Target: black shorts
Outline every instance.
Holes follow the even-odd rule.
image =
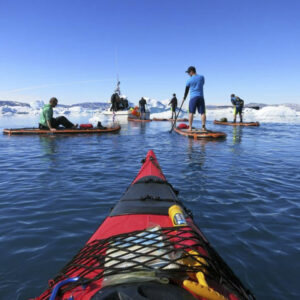
[[[140,107],[140,112],[142,113],[146,113],[146,111],[145,107]]]
[[[241,114],[243,109],[243,107],[239,106],[241,107],[235,107],[235,114]]]

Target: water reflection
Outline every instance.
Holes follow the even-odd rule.
[[[39,136],[39,139],[42,151],[47,155],[45,156],[52,156],[56,151],[57,153],[57,143],[56,138],[54,135],[51,135],[47,136]]]
[[[196,140],[192,139],[188,139],[188,141],[187,154],[189,159],[192,163],[200,168],[204,166],[207,154],[206,149],[209,145],[216,144],[224,143],[227,139],[202,139]]]
[[[141,134],[145,134],[146,132],[147,123],[148,124],[150,123],[138,122],[131,122],[129,123],[131,128],[138,131],[137,133]]]
[[[233,144],[237,144],[241,143],[242,139],[242,135],[243,131],[241,130],[243,130],[241,126],[233,126]]]
[[[192,165],[196,165],[201,168],[202,168],[205,162],[206,156],[206,145],[208,141],[206,140],[198,140],[188,139],[187,155],[189,159],[190,163],[194,164]]]

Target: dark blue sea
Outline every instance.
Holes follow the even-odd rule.
[[[162,122],[123,124],[121,134],[85,136],[0,136],[0,299],[28,299],[39,295],[47,285],[48,279],[52,278],[76,253],[94,232],[138,172],[141,160],[149,149],[153,149],[167,178],[180,192],[180,197],[186,206],[192,210],[197,224],[203,231],[213,246],[241,279],[253,292],[258,299],[300,299],[300,125],[262,123],[258,128],[236,128],[208,124],[209,128],[226,132],[229,136],[223,141],[194,141],[173,133],[169,135],[170,124]],[[16,120],[2,118],[0,122],[1,132],[4,126],[11,127],[16,124]],[[19,119],[18,124],[31,125]]]

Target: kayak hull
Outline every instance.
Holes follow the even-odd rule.
[[[3,130],[3,134],[10,135],[50,135],[48,134],[55,135],[60,135],[65,134],[69,135],[74,134],[93,134],[112,133],[116,133],[120,131],[122,127],[118,125],[118,126],[110,128],[104,129],[93,128],[89,129],[58,129],[55,131],[46,130],[42,129],[35,128],[31,128],[9,129],[5,129]]]
[[[222,125],[237,126],[260,126],[260,123],[258,122],[245,122],[241,123],[235,122],[237,123],[231,122],[224,122],[216,120],[215,119],[214,124],[218,125]]]
[[[205,139],[225,139],[227,135],[225,133],[221,132],[208,131],[194,130],[190,131],[187,129],[174,128],[174,131],[179,134],[196,140]]]

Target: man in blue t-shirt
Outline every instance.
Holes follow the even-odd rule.
[[[185,92],[183,100],[184,102],[186,98],[189,92],[190,92],[189,112],[189,130],[192,130],[192,126],[194,114],[196,113],[196,109],[197,109],[199,114],[201,114],[202,124],[202,130],[206,132],[205,122],[206,124],[205,104],[204,97],[203,88],[205,81],[204,76],[196,74],[196,68],[192,66],[190,66],[186,72],[187,73],[189,74],[191,78],[187,81],[186,86]]]

